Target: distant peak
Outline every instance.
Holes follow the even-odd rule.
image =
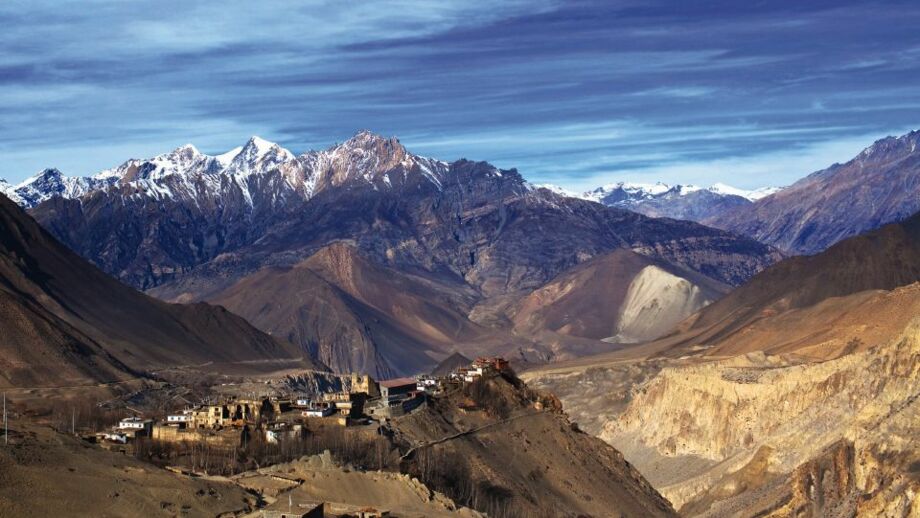
[[[385,137],[370,130],[366,129],[361,129],[355,133],[352,139],[380,139],[385,140]]]
[[[199,156],[202,154],[192,143],[188,143],[178,147],[169,153],[168,152],[168,156],[189,158]]]
[[[56,168],[45,168],[37,173],[31,177],[31,179],[50,178],[59,178],[64,176],[61,171]]]
[[[246,160],[259,160],[269,155],[278,155],[276,158],[280,160],[287,160],[293,158],[293,154],[278,144],[274,142],[269,141],[257,136],[252,136],[242,148],[238,154]]]
[[[280,147],[278,144],[264,139],[258,136],[252,136],[247,142],[243,149],[255,149],[262,153],[266,152],[271,149],[276,147]]]
[[[252,135],[248,141],[248,143],[256,145],[269,146],[275,145],[275,143],[266,140],[256,135]]]

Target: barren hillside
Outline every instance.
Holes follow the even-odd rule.
[[[0,385],[65,385],[130,378],[145,370],[188,365],[205,365],[231,372],[253,372],[292,368],[311,368],[313,362],[290,343],[277,340],[252,327],[246,321],[222,308],[202,303],[187,305],[165,303],[145,295],[112,279],[60,244],[15,204],[0,194],[0,322],[4,338]]]

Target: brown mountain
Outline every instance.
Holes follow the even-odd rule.
[[[814,254],[839,241],[905,218],[920,210],[920,131],[915,131],[900,137],[888,137],[878,141],[848,162],[819,171],[772,195],[761,199],[750,205],[740,206],[702,221],[706,224],[739,233],[795,254]]]
[[[677,516],[672,507],[617,450],[597,438],[587,435],[570,422],[553,396],[532,390],[511,375],[484,377],[464,387],[450,390],[418,411],[400,418],[395,424],[398,439],[413,449],[404,456],[403,464],[407,472],[423,481],[431,488],[447,494],[459,503],[475,507],[491,516],[589,516],[664,517]]]
[[[466,316],[474,300],[471,288],[455,282],[433,280],[431,276],[410,275],[369,262],[351,244],[337,243],[324,248],[294,266],[263,268],[222,290],[207,295],[207,299],[243,316],[260,328],[300,345],[326,364],[344,371],[355,370],[386,378],[402,373],[423,371],[447,354],[447,349],[455,344],[485,340],[491,331],[471,322]]]
[[[201,303],[190,305],[167,304],[147,296],[112,279],[60,244],[8,198],[0,196],[0,328],[3,337],[0,376],[0,384],[18,386],[75,384],[90,381],[111,381],[140,375],[147,370],[178,366],[206,364],[205,368],[240,371],[312,366],[300,350],[288,343],[271,338],[224,309]]]
[[[626,250],[622,249],[592,259],[572,268],[521,299],[513,310],[512,319],[517,333],[532,333],[551,332],[563,335],[606,340],[618,343],[632,343],[656,338],[701,308],[724,295],[731,288],[700,274]]]

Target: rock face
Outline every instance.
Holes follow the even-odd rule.
[[[310,368],[313,364],[293,345],[273,339],[224,309],[201,303],[190,305],[168,304],[147,296],[112,279],[57,242],[21,209],[0,194],[0,333],[4,338],[0,347],[0,386],[67,385],[116,380],[140,376],[149,369],[208,363],[214,369],[249,372],[287,367]]]
[[[337,369],[400,374],[430,369],[460,344],[473,343],[495,352],[495,346],[543,361],[574,353],[568,344],[512,335],[512,309],[520,298],[581,263],[622,248],[714,284],[737,285],[781,257],[776,251],[751,240],[692,223],[655,219],[534,188],[514,170],[501,170],[483,162],[460,160],[450,164],[410,154],[397,140],[362,132],[339,146],[294,157],[277,146],[254,139],[240,150],[212,158],[188,146],[147,161],[131,161],[92,178],[112,184],[74,198],[56,196],[31,209],[38,220],[73,249],[122,280],[170,301],[217,300],[270,332],[290,338]],[[571,346],[584,353],[603,350],[602,336]],[[330,314],[346,325],[331,325]],[[371,283],[390,287],[385,294]]]
[[[905,218],[920,210],[920,131],[915,131],[900,137],[889,137],[876,142],[850,161],[814,173],[777,193],[757,201],[753,205],[736,208],[717,216],[702,220],[706,224],[744,234],[793,254],[815,254],[841,240]]]
[[[621,311],[621,315],[614,341],[629,343],[647,341],[657,338],[663,334],[663,330],[670,330],[673,326],[698,310],[712,302],[711,295],[704,294],[704,288],[693,284],[686,279],[676,276],[657,266],[645,266],[630,284]]]

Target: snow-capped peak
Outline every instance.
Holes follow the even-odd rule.
[[[255,154],[262,155],[266,154],[276,147],[280,147],[278,144],[268,141],[257,136],[252,136],[244,147],[244,149],[251,148]]]
[[[589,200],[604,203],[606,199],[608,201],[619,202],[629,199],[636,200],[652,198],[663,195],[673,189],[669,185],[661,182],[653,183],[644,183],[624,182],[623,181],[605,185],[584,193],[579,197]]]
[[[197,156],[202,154],[192,143],[188,143],[178,147],[168,154],[174,156],[185,156],[190,157]]]
[[[752,190],[746,190],[737,188],[721,183],[716,183],[709,188],[710,191],[718,194],[739,196],[747,199],[751,201],[755,201],[762,198],[770,195],[780,190],[780,187],[764,187]]]
[[[58,181],[64,176],[57,168],[46,168],[34,174],[18,185],[21,186],[43,181]]]
[[[57,168],[46,168],[15,186],[6,187],[8,192],[12,192],[15,196],[9,196],[23,206],[30,207],[54,196],[61,196],[67,198],[78,197],[90,191],[96,186],[97,182],[89,178],[70,177],[64,176]]]
[[[295,159],[294,154],[277,144],[263,139],[254,135],[232,158],[225,166],[230,174],[248,174],[264,172],[283,163]],[[218,162],[223,163],[229,153],[217,157]]]
[[[621,189],[628,192],[637,192],[646,193],[652,195],[663,194],[672,188],[669,185],[661,182],[657,182],[653,184],[649,183],[625,182],[618,182],[613,184],[609,184],[599,188],[604,191],[612,191],[617,189]]]
[[[743,190],[721,183],[717,183],[705,189],[691,184],[683,185],[679,184],[673,185],[661,182],[651,183],[617,182],[588,191],[579,197],[599,202],[606,199],[612,199],[616,201],[649,199],[663,197],[685,196],[692,193],[705,190],[717,194],[725,196],[739,196],[753,201],[777,192],[781,188],[773,187],[765,187],[753,190]]]

